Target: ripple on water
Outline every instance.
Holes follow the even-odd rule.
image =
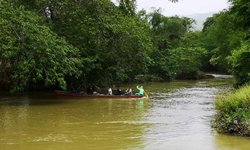
[[[191,136],[191,137],[195,134],[199,136],[211,136],[210,120],[214,110],[213,102],[216,95],[218,91],[218,88],[206,86],[206,82],[198,82],[192,87],[186,88],[182,88],[166,93],[154,93],[151,95],[156,96],[152,98],[153,107],[146,118],[152,122],[156,122],[147,132],[147,138],[151,140],[161,141],[161,140],[166,142],[168,140],[172,142],[187,136]]]
[[[66,142],[68,143],[73,141],[69,140],[67,135],[63,134],[49,134],[47,135],[42,136],[38,137],[36,137],[31,141],[34,142]]]
[[[155,83],[155,88],[154,92],[150,93],[150,99],[142,101],[93,100],[79,101],[81,100],[73,100],[68,103],[49,103],[40,99],[41,102],[28,101],[18,102],[16,100],[10,101],[7,98],[0,102],[1,111],[0,116],[0,128],[2,129],[0,133],[0,148],[8,150],[18,148],[22,150],[41,148],[42,149],[105,149],[141,149],[146,150],[157,149],[215,149],[220,146],[225,149],[233,149],[226,143],[222,143],[229,140],[214,134],[210,121],[215,112],[213,103],[218,92],[227,88],[226,82],[222,82],[218,83],[217,80],[212,82],[208,81],[190,81],[181,81],[177,83],[165,84],[161,84],[161,88]],[[249,139],[241,143],[248,144]],[[236,145],[242,142],[237,141]]]

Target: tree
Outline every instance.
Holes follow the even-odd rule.
[[[136,5],[135,7],[136,0],[120,0],[119,4],[119,8],[121,9],[124,14],[132,16],[136,14],[135,13]]]
[[[231,66],[231,70],[234,75],[236,79],[236,86],[240,86],[250,82],[250,69],[249,71],[250,53],[249,49],[250,45],[250,25],[249,27],[250,21],[250,2],[246,0],[229,0],[232,2],[232,6],[230,10],[230,13],[235,16],[234,21],[235,25],[236,23],[235,28],[240,32],[241,32],[245,33],[243,37],[242,38],[241,47],[235,48],[232,53],[232,56],[229,57],[229,62]]]
[[[176,77],[185,78],[189,76],[189,78],[193,78],[197,73],[201,66],[202,57],[206,54],[206,50],[202,48],[202,44],[198,42],[198,34],[191,32],[193,20],[185,17],[181,18],[177,16],[173,17],[166,17],[161,14],[159,9],[149,15],[149,22],[151,26],[152,32],[152,36],[154,44],[154,49],[150,55],[153,60],[153,62],[150,68],[150,73],[155,74],[159,76],[164,79],[171,79]]]
[[[246,42],[242,44],[242,45],[239,49],[235,49],[230,57],[228,58],[231,65],[232,72],[235,77],[236,81],[236,86],[240,86],[246,84],[246,83],[250,83],[250,67],[249,69],[250,63],[250,44]]]
[[[135,15],[125,15],[121,8],[116,6],[108,0],[102,0],[98,1],[94,0],[84,1],[70,1],[64,0],[59,2],[55,1],[51,2],[54,17],[50,28],[59,35],[65,37],[66,41],[80,50],[80,56],[94,60],[89,64],[88,70],[81,70],[85,73],[80,79],[90,82],[110,82],[112,81],[117,82],[132,79],[135,74],[147,72],[147,66],[150,60],[148,56],[148,51],[151,51],[152,45],[150,37],[150,28],[145,20],[141,20],[139,16]],[[37,1],[36,5],[43,7],[46,2]],[[27,8],[34,9],[28,4]],[[124,3],[129,1],[123,1]]]
[[[250,20],[250,2],[247,0],[229,0],[232,4],[232,6],[230,10],[231,13],[235,15],[236,15],[236,17],[234,21],[236,21],[237,25],[241,28],[249,30],[250,26],[249,28]]]
[[[227,59],[227,58],[231,53],[233,49],[239,47],[242,39],[244,38],[245,33],[235,28],[235,21],[234,23],[235,16],[231,14],[227,11],[224,11],[217,14],[210,18],[208,18],[204,24],[203,32],[205,43],[205,47],[209,52],[211,56],[210,62],[217,67],[219,71],[228,72],[229,70],[229,65]]]
[[[24,7],[17,7],[10,2],[1,0],[0,3],[0,14],[1,18],[0,25],[0,54],[1,76],[6,77],[1,79],[2,83],[10,88],[12,92],[16,92],[25,90],[31,87],[36,88],[37,84],[41,87],[50,87],[59,85],[60,87],[65,89],[67,85],[66,80],[67,76],[77,76],[79,72],[78,68],[80,67],[81,61],[78,56],[79,52],[78,50],[59,37],[46,26],[41,25],[42,19],[32,12],[24,10]]]

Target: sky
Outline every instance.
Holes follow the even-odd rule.
[[[152,11],[153,9],[152,10],[153,7],[157,9],[160,8],[162,9],[162,14],[166,16],[180,15],[181,16],[187,16],[195,14],[209,13],[214,12],[212,13],[216,13],[224,9],[227,9],[229,6],[228,0],[178,0],[180,1],[176,3],[172,3],[167,0],[137,0],[137,9],[139,10],[144,9],[148,12]]]

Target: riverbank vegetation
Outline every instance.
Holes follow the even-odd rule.
[[[241,88],[231,94],[227,96],[222,98],[218,98],[215,103],[217,112],[214,124],[219,132],[246,136],[250,136],[250,85],[249,87],[250,79],[250,26],[249,22],[250,18],[250,2],[243,0],[231,0],[231,6],[229,10],[225,10],[217,14],[212,17],[208,18],[204,24],[203,32],[206,50],[207,50],[210,58],[210,62],[221,71],[230,72],[234,75],[235,79],[235,88]]]
[[[215,104],[217,112],[214,123],[215,127],[217,128],[219,132],[245,136],[250,136],[250,86],[245,86],[228,95],[229,96],[222,97],[217,99]]]
[[[0,26],[0,90],[15,92],[45,90],[53,90],[58,88],[67,89],[70,87],[80,87],[84,88],[89,83],[94,83],[100,85],[118,84],[125,82],[132,82],[145,75],[153,80],[163,81],[164,80],[168,81],[174,79],[197,79],[200,71],[219,71],[227,73],[232,73],[236,76],[237,85],[242,85],[249,82],[249,35],[248,12],[249,6],[244,4],[242,0],[232,0],[232,7],[228,10],[223,11],[207,19],[205,23],[202,31],[194,31],[192,25],[195,21],[190,18],[177,16],[167,17],[161,14],[161,10],[159,9],[149,13],[143,10],[136,10],[136,0],[127,1],[121,0],[116,4],[108,0],[69,1],[65,0],[57,1],[39,0],[35,0],[31,2],[27,0],[0,0],[0,13],[1,17]]]
[[[250,79],[250,52],[249,48],[250,44],[250,27],[249,23],[250,17],[250,2],[243,0],[230,0],[231,4],[230,9],[221,12],[214,15],[206,20],[204,24],[203,32],[204,44],[205,47],[208,52],[211,64],[216,67],[217,70],[225,72],[229,72],[233,74],[236,80],[236,87],[249,83]]]

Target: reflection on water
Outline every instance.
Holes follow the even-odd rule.
[[[190,81],[177,81],[169,83],[150,83],[145,86],[150,93],[151,97],[147,100],[110,100],[68,99],[56,98],[49,94],[35,94],[27,96],[2,96],[0,100],[0,145],[1,149],[6,150],[19,149],[17,150],[50,149],[56,150],[67,149],[94,149],[99,150],[108,149],[143,149],[147,150],[156,149],[205,149],[209,150],[214,149],[245,149],[250,147],[250,140],[247,138],[243,138],[218,134],[212,129],[210,123],[215,111],[214,110],[213,102],[217,94],[228,88],[231,83],[231,80],[212,79],[214,80]]]
[[[239,137],[231,136],[227,135],[215,134],[215,141],[217,149],[222,150],[246,150],[250,149],[250,138],[243,137]]]
[[[18,98],[13,98],[13,100],[3,100],[0,104],[0,118],[1,122],[0,129],[1,133],[0,140],[0,147],[7,150],[10,149],[77,149],[130,149],[134,147],[138,147],[142,142],[141,138],[145,128],[147,128],[148,124],[129,123],[135,121],[136,122],[141,120],[142,116],[147,109],[147,103],[142,100],[135,101],[107,100],[87,100],[39,99],[31,99],[27,97],[22,97]]]

